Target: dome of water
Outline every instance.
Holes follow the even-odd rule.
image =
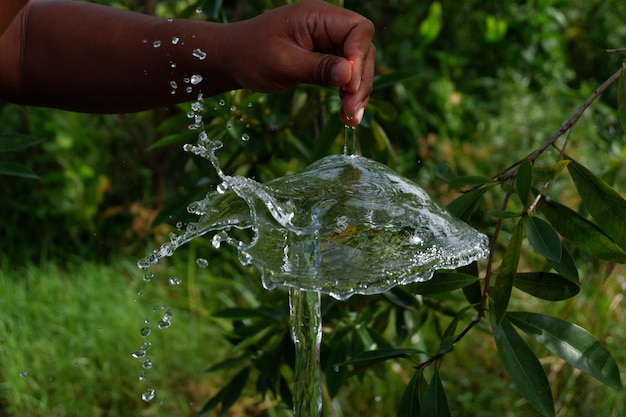
[[[357,155],[332,155],[317,161],[300,174],[283,177],[263,185],[243,177],[223,177],[227,192],[214,192],[197,205],[203,215],[193,229],[194,236],[210,230],[237,228],[254,230],[254,236],[248,244],[218,234],[217,237],[237,246],[243,263],[256,265],[263,271],[263,285],[269,289],[283,286],[326,293],[338,299],[344,299],[354,294],[380,293],[396,285],[429,280],[437,269],[452,269],[472,262],[488,254],[488,238],[451,215],[430,199],[426,192],[414,183],[399,176],[382,164]]]

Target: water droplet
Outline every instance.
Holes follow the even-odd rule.
[[[178,44],[180,40],[181,39],[177,36],[174,36],[171,41],[172,44]]]
[[[235,111],[236,109],[236,107],[234,106],[232,106],[228,109],[231,111]]]
[[[197,14],[201,14],[202,13],[202,9],[201,7],[197,7],[195,11]]]
[[[250,136],[246,133],[242,134],[242,138],[241,136],[242,141],[248,141],[250,140]]]
[[[212,239],[212,245],[214,248],[219,249],[221,245],[222,240],[222,236],[219,234],[215,234]]]
[[[145,390],[141,397],[143,401],[147,402],[151,402],[155,397],[155,390],[150,388],[149,388]]]
[[[191,84],[196,85],[200,83],[203,79],[203,77],[202,76],[198,74],[195,74],[191,76],[190,80]]]
[[[171,82],[170,80],[170,86],[175,89],[178,88],[177,82],[172,80]]]
[[[220,99],[218,103],[220,106],[224,106],[225,105],[225,101],[226,100]]]
[[[161,45],[161,41],[159,40],[157,40],[153,42],[153,47],[155,48],[159,48]]]
[[[207,260],[203,258],[197,258],[196,261],[197,265],[201,268],[206,268],[208,265],[209,264]]]
[[[143,342],[141,346],[141,350],[147,351],[152,345],[152,343],[148,342]]]
[[[140,349],[138,350],[134,350],[131,354],[132,357],[136,359],[144,358],[146,354],[145,350]]]
[[[143,276],[143,280],[146,282],[150,282],[154,276],[154,274],[152,273],[148,273]]]
[[[168,281],[170,285],[174,286],[176,285],[180,285],[182,281],[177,277],[170,277]]]
[[[223,194],[228,190],[228,186],[226,184],[222,183],[221,183],[217,185],[216,190],[219,194]]]
[[[195,113],[193,111],[189,111],[188,113],[187,111],[187,118],[190,118],[191,119],[195,117]]]
[[[185,91],[188,93],[191,93],[193,91],[192,87],[188,86]]]
[[[148,326],[144,326],[140,331],[141,336],[144,337],[148,337],[151,332],[151,328]]]
[[[250,101],[247,105],[248,108],[251,108],[252,107],[252,103]]]
[[[141,381],[145,381],[146,379],[146,375],[144,371],[142,371],[139,375],[139,380]]]
[[[177,225],[175,225],[178,230],[181,230],[182,229],[184,225],[182,221],[181,223],[180,221],[175,224]]]
[[[142,364],[142,367],[145,369],[151,369],[153,367],[153,363],[152,362],[150,359],[146,359]]]
[[[173,22],[174,19],[170,17],[168,18],[167,19],[168,22]]]
[[[177,64],[175,62],[171,62],[170,64],[171,68],[176,68]]]
[[[191,109],[195,112],[197,112],[203,109],[203,102],[200,100],[196,101],[191,104]]]
[[[193,50],[192,55],[200,60],[204,60],[206,57],[207,56],[205,52],[198,48],[198,49]]]
[[[340,370],[339,365],[334,365],[333,367],[333,371],[335,372],[339,372]]]
[[[24,371],[20,372],[19,376],[22,378],[24,378],[28,376],[28,372],[27,371]]]

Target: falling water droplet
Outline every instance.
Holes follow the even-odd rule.
[[[174,36],[171,41],[172,44],[178,44],[180,40],[181,39],[177,36]]]
[[[141,346],[141,350],[147,351],[152,345],[152,343],[148,342],[143,342]]]
[[[208,265],[209,264],[207,260],[203,258],[197,258],[196,261],[197,265],[201,268],[206,268]]]
[[[226,184],[222,183],[221,183],[217,185],[216,190],[219,194],[223,194],[228,190],[228,186]]]
[[[134,350],[131,354],[132,357],[136,359],[140,359],[145,357],[146,353],[145,350],[144,350],[138,349],[140,350]]]
[[[202,9],[201,7],[197,7],[195,11],[197,14],[201,14],[202,13]]]
[[[200,83],[203,79],[203,77],[202,76],[198,74],[195,74],[191,76],[190,80],[191,84],[196,85]]]
[[[192,55],[200,60],[204,60],[206,57],[207,56],[205,52],[198,48],[198,49],[193,50]]]
[[[146,359],[142,364],[142,367],[145,369],[151,369],[153,367],[153,363],[152,362],[150,359]]]
[[[143,370],[139,375],[139,380],[141,381],[145,381],[146,379],[146,374]]]
[[[161,45],[161,41],[159,40],[157,40],[153,42],[153,47],[155,48],[159,48]]]
[[[168,17],[170,18],[167,18],[167,22],[173,22],[174,19],[172,17]]]
[[[170,277],[168,281],[170,285],[174,286],[176,285],[180,285],[182,281],[177,277]]]
[[[147,388],[142,395],[142,400],[146,402],[150,402],[154,399],[155,395],[155,389]]]
[[[250,140],[250,136],[246,133],[242,134],[242,138],[241,136],[242,141],[248,141]]]
[[[171,82],[170,80],[170,86],[175,89],[178,88],[177,82],[172,80]]]
[[[150,282],[154,276],[154,274],[152,273],[148,273],[143,276],[143,280],[146,282]]]
[[[141,328],[140,333],[142,337],[147,337],[151,333],[151,329],[149,326],[145,326]]]
[[[220,106],[224,106],[225,104],[225,100],[221,99],[220,99],[218,103],[219,103]]]
[[[24,378],[28,376],[28,372],[27,371],[24,371],[20,372],[19,376],[22,378]]]

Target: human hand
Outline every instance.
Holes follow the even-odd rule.
[[[312,84],[339,87],[342,100],[340,116],[344,123],[357,126],[361,121],[372,90],[374,70],[375,48],[372,42],[374,27],[371,21],[351,11],[333,6],[319,0],[305,0],[298,3],[278,8],[250,20],[224,25],[221,38],[215,47],[222,49],[214,56],[221,57],[226,67],[224,71],[238,86],[264,92],[271,92],[292,88],[299,84]]]

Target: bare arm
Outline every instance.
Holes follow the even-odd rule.
[[[0,38],[0,96],[19,103],[55,107],[88,112],[130,112],[191,100],[200,92],[209,95],[240,88],[266,92],[278,91],[304,83],[343,87],[342,119],[351,124],[357,124],[370,95],[374,69],[373,25],[366,19],[352,12],[331,6],[321,1],[309,0],[279,8],[253,19],[232,24],[224,24],[187,20],[168,20],[88,3],[68,0],[33,0],[26,6]],[[192,93],[186,93],[184,80],[196,74],[203,76],[203,81],[195,86]],[[355,61],[351,71],[348,61]],[[179,88],[171,88],[172,80]],[[206,59],[197,58],[204,53]]]

